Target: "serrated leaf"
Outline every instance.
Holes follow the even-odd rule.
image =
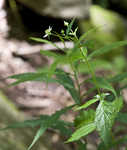
[[[101,137],[105,144],[108,144],[109,142],[110,137],[109,139],[111,129],[113,125],[113,124],[118,112],[119,112],[122,106],[122,99],[120,98],[112,102],[108,102],[103,100],[101,100],[99,105],[98,106],[96,110],[95,122],[97,129],[97,130],[99,133]]]
[[[90,59],[96,56],[100,56],[101,55],[109,52],[113,49],[117,48],[118,47],[127,45],[127,40],[123,41],[121,41],[112,43],[105,46],[97,50],[96,50],[89,55],[88,58],[89,59]]]
[[[64,86],[65,89],[68,90],[75,102],[78,104],[80,103],[80,97],[78,92],[75,88],[74,83],[70,76],[65,72],[63,70],[57,69],[56,72],[56,76],[58,83],[59,83]]]
[[[75,127],[78,128],[88,124],[92,122],[94,122],[95,116],[95,111],[92,109],[90,109],[86,111],[81,111],[79,115],[75,118],[74,123],[75,123]]]
[[[72,137],[68,139],[67,143],[79,140],[81,138],[84,136],[85,136],[94,131],[96,127],[94,123],[90,123],[90,124],[85,125],[75,131],[71,136]]]
[[[93,104],[99,100],[100,99],[92,99],[90,100],[89,100],[84,104],[80,106],[75,108],[76,112],[78,110],[84,109],[88,107],[92,104]]]

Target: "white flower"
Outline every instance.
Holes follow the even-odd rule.
[[[49,28],[45,30],[45,35],[43,37],[45,38],[51,35],[52,27],[49,26]]]
[[[110,93],[105,93],[105,97],[106,96],[110,95]]]
[[[75,31],[70,30],[72,31],[68,34],[74,36],[76,37],[77,35],[76,36],[78,28],[78,26],[75,30]]]
[[[95,98],[100,99],[100,95],[97,94],[95,97]]]
[[[64,21],[64,26],[68,26],[70,24],[68,22]]]
[[[104,100],[105,97],[111,94],[109,93],[101,93],[103,94],[99,95],[98,94],[94,97],[99,100],[100,99]]]

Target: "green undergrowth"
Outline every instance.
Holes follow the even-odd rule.
[[[36,72],[29,72],[21,74],[13,75],[8,77],[16,80],[9,86],[14,86],[21,83],[29,81],[35,81],[49,83],[57,83],[63,86],[70,94],[75,104],[62,109],[49,116],[50,115],[40,115],[38,119],[30,120],[26,120],[23,122],[18,122],[10,125],[3,129],[0,129],[2,131],[9,129],[16,128],[29,127],[33,127],[40,126],[31,144],[27,149],[30,150],[38,140],[45,132],[48,128],[52,128],[54,131],[58,130],[61,135],[65,136],[67,140],[62,142],[68,143],[73,142],[78,146],[80,150],[87,150],[87,136],[94,132],[98,132],[100,140],[100,144],[98,144],[97,149],[100,150],[105,150],[116,149],[117,146],[126,143],[127,135],[122,135],[118,138],[116,132],[112,128],[116,122],[127,124],[127,113],[121,111],[124,105],[123,102],[123,98],[120,91],[127,87],[127,82],[122,82],[126,80],[127,76],[127,72],[118,71],[118,74],[113,73],[111,72],[112,68],[111,62],[101,59],[96,59],[108,53],[110,53],[115,49],[127,45],[127,41],[120,41],[108,44],[90,53],[88,46],[90,44],[86,37],[90,34],[95,34],[93,33],[99,29],[97,28],[93,28],[79,37],[77,36],[77,32],[78,28],[73,30],[74,18],[70,23],[64,22],[66,30],[61,30],[60,34],[53,32],[52,27],[48,27],[50,28],[45,31],[44,39],[31,37],[31,40],[38,42],[46,43],[51,45],[55,47],[63,53],[57,53],[54,51],[50,51],[40,50],[40,54],[49,57],[53,58],[54,62],[50,66],[43,68]],[[61,120],[61,116],[70,110],[77,111],[74,122],[68,122],[64,120]],[[110,75],[102,76],[97,76],[96,72],[96,68],[100,68],[104,70],[106,69],[109,70]],[[65,48],[62,48],[50,41],[50,36],[59,38],[59,39],[63,44]],[[81,91],[81,85],[86,85],[91,83],[92,87],[83,93]],[[85,73],[90,77],[80,82],[79,76],[81,73]],[[73,42],[74,46],[71,48],[66,47],[66,41]],[[67,65],[71,68],[69,72],[64,71],[63,66]],[[85,98],[92,93],[96,94],[90,100]],[[96,105],[96,109],[92,109],[92,105]],[[119,64],[119,58],[116,63]],[[119,85],[118,87],[113,85]]]

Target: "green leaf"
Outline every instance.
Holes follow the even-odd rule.
[[[107,146],[103,143],[105,142],[102,142],[98,145],[97,150],[107,150]]]
[[[92,104],[98,101],[100,99],[95,98],[97,99],[92,99],[87,101],[86,103],[81,106],[75,108],[76,112],[78,110],[84,109],[88,107]]]
[[[47,74],[41,73],[22,73],[24,74],[19,74],[7,77],[9,78],[16,79],[18,80],[14,82],[10,85],[16,85],[20,83],[22,83],[28,81],[36,80],[40,78],[41,78],[45,79],[45,75]]]
[[[59,62],[58,58],[57,60],[54,61],[51,65],[49,69],[48,76],[50,79],[52,75],[56,73],[55,72],[57,66]]]
[[[70,60],[70,61],[74,63],[75,62],[79,60],[83,60],[85,55],[87,58],[87,51],[86,47],[82,47],[80,50],[79,48],[76,50],[74,52],[72,48],[68,53],[68,57]]]
[[[41,54],[49,57],[53,57],[55,60],[56,61],[60,62],[58,63],[60,64],[64,64],[69,63],[69,59],[67,55],[66,56],[66,52],[65,54],[61,54],[50,51],[40,50],[40,52]]]
[[[69,25],[67,27],[66,31],[66,35],[69,35],[70,32],[74,23],[75,19],[74,17],[73,19]]]
[[[78,146],[78,149],[76,150],[87,150],[87,144],[83,141],[79,141],[77,142]]]
[[[119,82],[127,78],[127,72],[126,72],[119,74],[115,76],[108,80],[110,82]]]
[[[37,126],[42,123],[42,120],[38,119],[34,120],[26,120],[23,122],[17,122],[10,125],[4,128],[0,129],[0,131],[5,130],[19,128],[29,127],[33,127]]]
[[[51,127],[58,130],[59,130],[62,135],[66,136],[70,136],[72,133],[72,131],[70,127],[74,126],[73,125],[73,123],[70,123],[69,121],[69,123],[62,120],[57,120],[57,122]]]
[[[69,73],[67,73],[62,70],[58,69],[57,68],[56,73],[57,82],[64,86],[65,89],[68,90],[75,102],[78,104],[80,103],[80,97],[78,92],[75,88],[75,87],[74,83],[72,79],[68,74]]]
[[[99,69],[112,70],[112,66],[110,62],[109,62],[105,60],[99,59],[97,60],[93,60],[95,61],[91,60],[92,61],[89,60],[90,67],[91,65],[93,70],[94,71]],[[89,72],[89,69],[86,63],[82,62],[78,65],[78,68],[79,72],[84,73]]]
[[[50,82],[52,83],[57,82],[56,79],[52,78],[51,75],[53,75],[55,72],[56,66],[57,68],[58,61],[56,60],[50,67],[48,70],[45,70],[40,72],[34,73],[35,72],[31,73],[32,72],[28,73],[18,74],[16,75],[8,76],[8,78],[16,79],[18,80],[10,84],[14,86],[21,83],[29,81],[43,81],[47,83]]]
[[[43,72],[39,73],[26,73],[14,75],[12,76],[7,77],[9,78],[16,79],[18,80],[10,84],[14,86],[21,83],[29,81],[37,81],[52,82],[56,82],[56,80],[51,78],[52,77],[48,77],[48,72],[44,72],[46,73]]]
[[[97,130],[99,133],[101,137],[105,144],[108,144],[110,139],[110,132],[113,125],[113,124],[118,112],[119,112],[122,106],[122,99],[120,98],[112,102],[108,102],[103,100],[101,100],[99,105],[98,106],[96,110],[95,122],[97,129]]]
[[[115,140],[112,145],[111,148],[118,147],[118,145],[125,144],[127,144],[127,135],[123,136],[122,137]]]
[[[127,113],[121,113],[119,112],[117,117],[116,120],[116,121],[127,124]]]
[[[71,60],[72,58],[72,62],[73,61],[79,60],[83,58],[82,54],[80,50],[80,47],[86,47],[87,46],[87,42],[86,45],[81,43],[82,41],[87,40],[85,38],[90,34],[97,30],[98,27],[94,27],[96,28],[93,28],[87,32],[82,35],[77,42],[73,43],[75,44],[73,48],[72,47],[71,51],[68,52],[68,55]]]
[[[121,41],[112,43],[101,48],[97,50],[96,50],[89,55],[88,58],[89,59],[90,59],[96,56],[99,56],[106,53],[111,51],[111,50],[121,46],[123,46],[127,45],[127,41],[125,40],[126,41]]]
[[[46,118],[44,117],[46,116],[41,116],[39,117],[45,119],[45,121],[41,124],[40,128],[37,132],[34,138],[32,143],[29,147],[28,150],[30,150],[37,141],[41,135],[45,132],[46,129],[50,127],[54,124],[56,124],[57,121],[60,117],[62,115],[72,108],[74,105],[73,105],[66,107],[58,111],[57,111],[52,115]]]
[[[28,150],[30,150],[40,137],[41,135],[42,137],[42,134],[46,131],[47,127],[46,127],[42,124],[40,128],[37,132],[35,136],[33,141],[29,147]]]
[[[84,97],[88,95],[97,89],[95,88],[97,87],[92,87],[94,88],[89,88],[91,89],[87,90],[87,92],[86,92],[81,96]]]
[[[109,81],[104,78],[100,77],[96,77],[96,83],[97,87],[111,91],[117,98],[117,93],[116,92],[112,86],[109,82],[107,82]],[[93,83],[93,80],[92,79],[88,80]],[[94,84],[95,84],[95,83],[94,82]]]
[[[99,88],[102,88],[110,91],[117,97],[116,91],[114,89],[110,83],[105,79],[101,77],[97,77],[99,78],[96,78],[97,84]]]
[[[76,117],[74,121],[76,129],[77,128],[79,128],[92,122],[94,122],[95,116],[95,111],[92,109],[90,109],[86,111],[81,111],[79,115]]]
[[[82,46],[81,42],[85,40],[86,42],[86,39],[85,39],[88,35],[92,33],[93,34],[96,30],[100,28],[101,27],[96,27],[94,28],[93,28],[88,31],[82,35],[81,35],[79,39],[75,44],[74,48],[72,49],[76,49],[81,46]],[[84,44],[84,46],[85,46],[85,45]]]
[[[68,54],[67,52],[69,60],[74,63],[75,62],[79,60],[83,59],[82,53],[81,53],[80,49],[78,49],[74,51],[72,50],[74,49],[70,50],[69,50]]]
[[[109,144],[108,149],[103,142],[100,143],[97,150],[102,150],[113,149],[117,149],[119,145],[120,146],[122,144],[126,144],[127,142],[127,136],[123,136],[123,137],[115,139],[115,137],[113,141],[111,141],[110,146]]]
[[[30,78],[30,79],[35,77],[36,76],[38,75],[34,72],[28,72],[26,73],[18,74],[10,76],[8,76],[8,78],[17,79],[26,79]]]
[[[85,44],[81,44],[82,41],[85,40],[86,37],[91,33],[92,33],[97,30],[97,26],[96,28],[93,28],[87,32],[82,35],[76,43],[75,42],[74,48],[71,49],[68,54],[69,58],[73,61],[71,62],[79,60],[83,58],[82,54],[80,50],[80,47],[86,47],[87,43],[86,42],[86,46]]]
[[[60,117],[60,116],[64,114],[73,107],[75,106],[73,105],[66,107],[58,111],[57,111],[48,118],[46,120],[44,124],[44,126],[48,127],[47,128],[53,125],[54,123],[55,125],[57,121]]]
[[[40,50],[40,54],[41,54],[45,56],[56,58],[61,57],[59,56],[63,57],[61,56],[63,55],[57,54],[54,52],[50,51]]]
[[[75,131],[71,136],[71,138],[69,138],[67,142],[65,143],[67,143],[79,140],[81,137],[85,136],[94,131],[96,127],[94,123],[90,123],[90,124],[85,125]]]
[[[54,43],[50,41],[44,39],[31,37],[30,39],[35,41],[38,42],[49,44],[57,48],[58,49],[64,50],[59,47]]]

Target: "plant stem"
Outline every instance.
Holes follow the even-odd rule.
[[[74,67],[71,61],[70,65],[71,63],[71,67],[74,73],[74,77],[76,82],[76,84],[78,88],[78,92],[80,97],[81,97],[80,94],[81,96],[81,91],[79,82],[77,72]],[[81,102],[81,99],[80,100]]]
[[[98,93],[100,96],[101,98],[101,93],[96,81],[96,77],[94,72],[93,71],[91,67],[85,54],[84,53],[83,48],[81,46],[80,49],[81,51],[85,61],[88,67],[90,74],[92,75],[93,81],[97,89]],[[86,52],[87,50],[87,48],[85,47]]]

